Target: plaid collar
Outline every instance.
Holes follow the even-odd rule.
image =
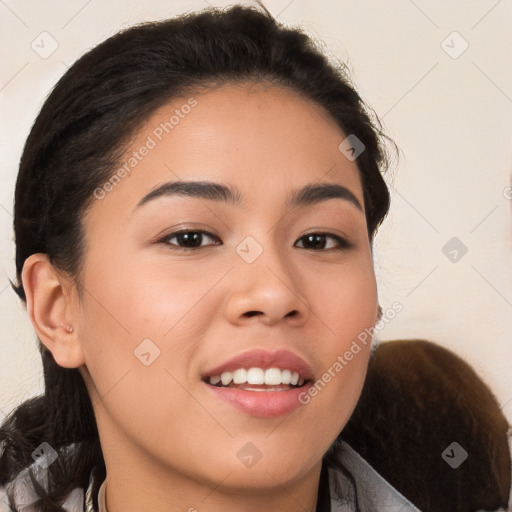
[[[105,499],[106,480],[100,483],[99,479],[96,475],[95,467],[91,472],[87,489],[84,495],[84,512],[106,512]]]

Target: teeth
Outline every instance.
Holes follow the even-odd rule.
[[[248,391],[264,392],[275,391],[284,391],[279,389],[265,388],[242,388]]]
[[[260,385],[266,383],[265,380],[265,372],[260,368],[250,368],[247,373],[247,383],[249,384]]]
[[[227,386],[232,380],[233,378],[233,374],[230,372],[225,372],[221,374],[221,381],[223,386]]]
[[[292,372],[289,370],[283,370],[281,373],[281,378],[282,384],[290,384],[291,380]]]
[[[238,369],[233,372],[233,383],[236,384],[242,384],[247,382],[247,370],[243,369]]]
[[[306,380],[302,377],[300,377],[298,372],[293,372],[287,369],[283,370],[276,368],[270,368],[265,370],[257,367],[246,369],[242,368],[238,369],[233,372],[223,372],[220,376],[218,375],[209,377],[209,383],[217,386],[220,382],[223,386],[227,386],[232,382],[235,384],[242,384],[247,383],[253,385],[265,385],[276,386],[283,385],[302,386]]]
[[[213,385],[215,385],[222,381],[220,376],[213,376],[211,377],[210,378],[210,383]]]
[[[276,368],[270,368],[265,371],[264,382],[267,385],[277,385],[281,384],[282,380],[282,373],[280,369]]]

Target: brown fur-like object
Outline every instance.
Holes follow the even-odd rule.
[[[511,462],[507,436],[509,426],[495,397],[473,368],[452,352],[434,343],[423,340],[398,340],[379,344],[371,357],[363,392],[352,417],[340,436],[358,452],[388,481],[423,512],[471,512],[481,510],[492,511],[507,506],[511,482]]]

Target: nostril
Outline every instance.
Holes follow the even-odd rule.
[[[252,317],[256,315],[261,314],[261,312],[259,311],[250,311],[245,314],[249,317]]]

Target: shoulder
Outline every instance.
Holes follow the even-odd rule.
[[[391,512],[423,512],[404,496],[381,475],[359,454],[346,442],[340,441],[340,461],[349,472],[354,479],[359,505],[361,512],[368,512],[376,510],[385,510]],[[331,500],[331,512],[352,512],[351,504],[343,503],[338,496],[351,496],[352,490],[350,481],[342,471],[334,467],[329,467],[329,484]],[[505,512],[512,509],[506,508],[492,508],[497,512]],[[512,437],[509,437],[510,450],[512,454]],[[512,488],[510,494],[509,504],[512,505]],[[484,512],[482,509],[476,512]]]
[[[377,510],[385,510],[391,512],[422,512],[406,498],[386,480],[363,458],[345,442],[341,441],[339,447],[340,461],[353,478],[361,512],[367,512]],[[329,483],[331,498],[331,512],[344,512],[353,509],[347,508],[347,503],[342,503],[339,496],[350,496],[353,492],[352,485],[349,480],[339,468],[329,467]]]

